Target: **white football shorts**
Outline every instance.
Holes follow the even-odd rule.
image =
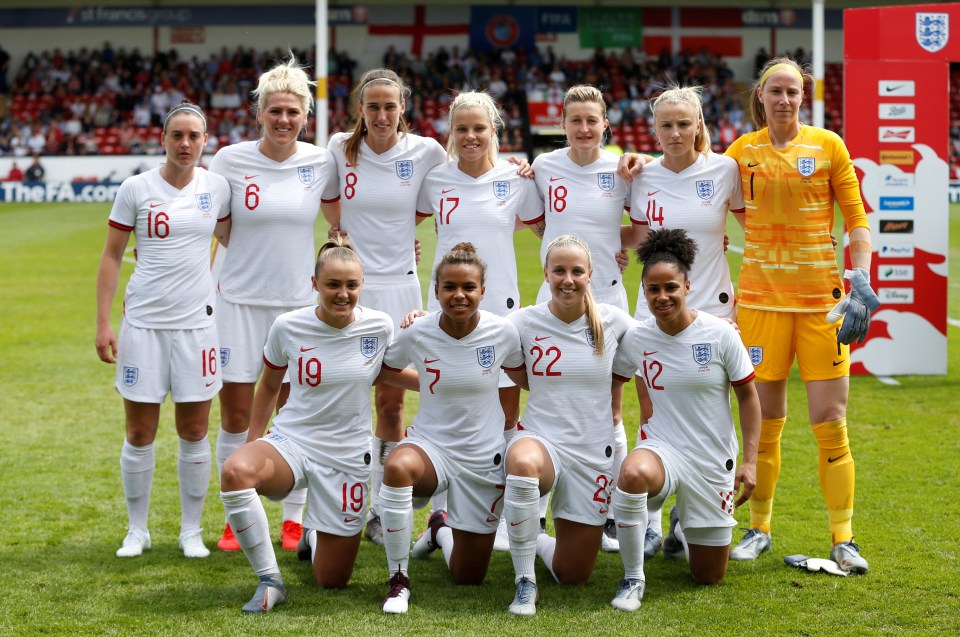
[[[220,358],[224,382],[253,383],[259,379],[263,366],[264,346],[271,327],[278,316],[301,307],[278,307],[235,304],[218,295],[216,313],[218,334],[220,341]]]

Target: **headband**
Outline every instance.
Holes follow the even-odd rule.
[[[759,81],[759,87],[762,87],[772,74],[780,72],[788,72],[795,76],[800,82],[802,87],[804,80],[802,73],[793,65],[785,63],[777,63],[765,70],[762,74]]]
[[[386,82],[392,84],[397,87],[400,93],[401,100],[405,99],[403,95],[404,91],[403,88],[395,81],[389,78],[385,77],[377,77],[379,78],[374,78],[364,83],[360,89],[359,94],[362,97],[367,86],[375,82]]]
[[[169,111],[164,120],[163,127],[165,132],[169,119],[178,112],[190,112],[200,117],[203,121],[205,130],[207,127],[207,120],[203,112],[200,107],[194,104],[186,102],[183,102]]]

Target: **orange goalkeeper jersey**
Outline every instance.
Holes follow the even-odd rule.
[[[802,124],[800,132],[783,150],[776,149],[771,142],[767,128],[740,136],[725,153],[738,161],[745,201],[745,248],[738,289],[738,305],[761,310],[812,312],[829,310],[842,295],[843,287],[830,235],[833,228],[835,201],[839,204],[848,232],[857,227],[868,227],[857,178],[848,152],[841,138],[831,131]]]

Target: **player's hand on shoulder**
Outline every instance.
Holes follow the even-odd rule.
[[[629,258],[628,249],[621,247],[621,250],[615,254],[615,258],[621,274],[623,274],[627,268],[629,264]]]
[[[530,179],[534,179],[534,171],[532,165],[528,162],[526,158],[522,158],[514,156],[512,156],[505,158],[508,162],[519,167],[516,172],[519,176]]]
[[[400,323],[400,328],[404,329],[412,325],[415,320],[420,317],[425,316],[428,314],[426,311],[417,309],[419,310],[413,310],[404,316]]]
[[[334,240],[341,236],[345,241],[348,237],[348,233],[346,231],[342,231],[339,226],[331,226],[328,231],[328,236],[327,234],[329,240]]]
[[[626,152],[619,159],[617,170],[618,175],[629,182],[632,182],[635,175],[639,173],[646,164],[655,159],[651,156],[634,153]]]

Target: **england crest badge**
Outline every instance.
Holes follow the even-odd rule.
[[[495,197],[499,200],[505,200],[509,197],[510,191],[510,181],[493,181],[493,189]]]
[[[196,195],[197,205],[202,212],[210,212],[212,209],[212,198],[210,193],[200,193]]]
[[[413,160],[400,160],[395,162],[395,168],[397,176],[403,181],[409,180],[413,175]]]
[[[751,363],[754,367],[758,366],[762,363],[763,357],[763,350],[762,346],[749,346],[748,351]]]
[[[608,192],[613,190],[615,183],[614,172],[605,172],[603,173],[598,173],[598,182],[599,188],[603,191]]]
[[[490,368],[495,362],[495,346],[484,346],[477,348],[477,356],[479,365],[483,368]]]
[[[220,357],[221,367],[226,367],[230,360],[230,348],[220,348]]]
[[[699,180],[701,181],[696,181],[695,186],[697,194],[702,200],[710,200],[713,196],[715,191],[713,180]]]
[[[585,328],[584,333],[586,341],[591,348],[596,347],[593,331],[589,328]]]
[[[379,337],[360,337],[360,350],[362,355],[367,358],[371,358],[376,354],[378,347],[378,341]]]
[[[706,343],[692,345],[692,352],[694,361],[699,365],[703,366],[708,364],[712,358],[711,345]]]
[[[136,384],[138,380],[139,370],[137,367],[124,365],[122,372],[122,379],[125,386],[130,387]]]
[[[816,167],[815,162],[815,158],[811,157],[797,157],[797,164],[798,172],[804,177],[810,177],[815,171]]]
[[[308,186],[313,183],[313,180],[317,178],[316,174],[313,170],[313,166],[300,166],[300,170],[297,171],[297,176],[300,176],[300,181],[304,186]]]
[[[939,51],[945,47],[949,38],[949,13],[916,13],[916,39],[921,48],[931,53]]]

